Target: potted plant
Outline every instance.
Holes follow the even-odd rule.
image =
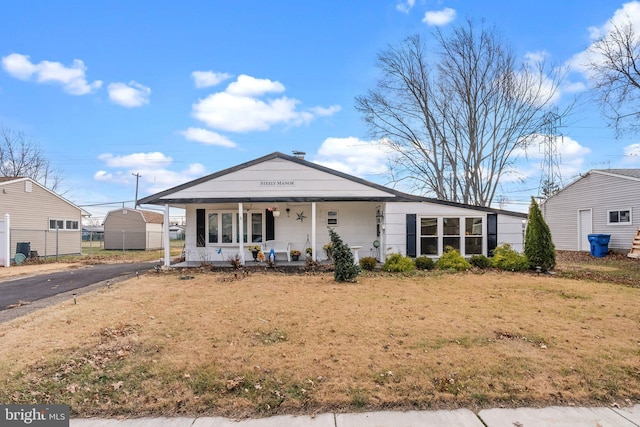
[[[332,256],[331,252],[332,246],[332,242],[329,242],[323,246],[323,248],[325,251],[328,259],[331,260],[332,260]]]
[[[301,256],[301,251],[296,249],[294,249],[290,251],[290,254],[293,261],[298,261],[299,259],[300,254]]]
[[[306,255],[309,259],[312,255],[312,248],[310,247],[308,247],[305,249]]]
[[[261,249],[259,245],[250,245],[252,246],[248,246],[248,250],[252,253],[253,257],[253,260],[257,262],[258,260],[258,254],[260,253]]]

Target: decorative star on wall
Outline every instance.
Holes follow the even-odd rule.
[[[301,212],[296,214],[297,216],[297,220],[300,220],[302,223],[303,221],[306,217],[304,216],[304,212]]]

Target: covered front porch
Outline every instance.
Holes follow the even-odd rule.
[[[268,261],[271,256],[278,264],[287,263],[305,265],[307,257],[316,262],[329,261],[326,247],[330,242],[328,228],[333,228],[352,249],[355,259],[365,256],[379,257],[379,241],[381,237],[383,204],[378,202],[348,201],[334,202],[274,200],[230,203],[216,203],[185,205],[187,224],[185,232],[184,264],[188,266],[217,263],[229,264],[229,260],[237,257],[243,265],[251,265],[258,250],[262,261]]]

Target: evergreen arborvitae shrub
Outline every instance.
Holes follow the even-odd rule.
[[[342,242],[340,237],[333,229],[329,228],[330,239],[332,244],[330,248],[331,254],[334,264],[334,279],[338,282],[353,282],[360,272],[360,266],[354,264],[354,259],[353,254],[348,246]]]
[[[436,263],[436,268],[443,270],[451,270],[462,271],[467,270],[471,268],[471,264],[455,249],[448,246],[445,251]]]
[[[505,243],[496,247],[493,252],[495,253],[491,259],[493,267],[506,271],[526,271],[529,267],[529,262],[526,256],[515,251],[509,244]]]
[[[407,272],[414,271],[416,268],[414,261],[409,257],[403,256],[399,253],[396,253],[389,256],[382,267],[382,271],[393,272]]]
[[[422,270],[433,270],[435,266],[435,263],[433,259],[429,257],[425,256],[421,256],[415,259],[415,265],[417,269]]]
[[[364,257],[359,260],[360,266],[363,270],[372,271],[374,270],[377,265],[378,262],[376,258],[372,257]]]
[[[548,271],[554,268],[556,264],[556,258],[555,247],[553,243],[551,233],[549,228],[543,217],[539,207],[534,198],[532,196],[528,217],[528,223],[525,234],[524,252],[529,262],[529,268],[534,269],[540,267],[542,271]]]

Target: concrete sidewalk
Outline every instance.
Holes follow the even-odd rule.
[[[293,416],[287,415],[256,419],[234,420],[220,417],[144,418],[123,420],[109,419],[71,419],[70,427],[153,427],[157,426],[176,427],[336,427],[390,427],[394,426],[413,427],[571,427],[640,427],[640,403],[628,408],[586,407],[558,407],[536,408],[496,409],[481,410],[478,414],[466,409],[434,411],[412,411],[402,412],[392,411],[342,414],[326,413],[315,416]]]

